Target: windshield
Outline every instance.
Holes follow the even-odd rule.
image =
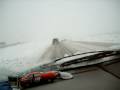
[[[107,50],[120,49],[120,31],[119,18],[120,14],[119,13],[119,9],[120,5],[118,0],[92,0],[34,0],[11,0],[13,1],[7,0],[0,0],[0,77],[3,78],[5,74],[5,79],[9,75],[13,75],[18,74],[22,72],[31,71],[31,69],[50,63],[54,63],[56,61],[60,63],[63,61],[67,61],[72,60],[76,58],[86,57],[91,55],[99,53],[93,51],[103,51]],[[4,70],[9,71],[4,73]],[[92,52],[88,54],[87,52]],[[82,53],[87,53],[83,55]],[[63,59],[60,61],[58,60]],[[80,54],[82,55],[76,55]]]

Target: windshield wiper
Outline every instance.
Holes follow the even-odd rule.
[[[120,50],[119,49],[117,50],[106,50],[96,51],[86,52],[78,54],[75,54],[67,56],[54,60],[54,62],[59,61],[59,60],[71,57],[81,55],[92,53],[99,54],[104,54],[102,53],[109,55],[115,55],[120,54]],[[86,55],[86,57],[87,57],[87,56]]]

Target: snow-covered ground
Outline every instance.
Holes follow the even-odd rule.
[[[49,62],[49,60],[41,60],[41,56],[45,50],[50,44],[46,43],[38,42],[27,42],[29,43],[25,43],[14,46],[3,48],[0,49],[0,81],[3,80],[7,79],[7,76],[13,74],[21,72],[29,69],[34,67],[38,65],[40,65],[44,63]],[[102,41],[104,42],[119,43],[120,39],[119,34],[117,37],[117,33],[116,35],[114,35],[110,37],[109,36],[111,35],[103,35],[103,37],[101,36],[98,38],[91,37],[93,38],[95,38],[91,40],[95,41],[96,40],[97,42]],[[120,48],[120,44],[117,44],[111,47],[112,48]],[[106,39],[103,39],[104,38]]]
[[[46,62],[47,61],[43,61],[43,63],[40,59],[40,55],[41,57],[42,53],[47,45],[47,44],[40,43],[36,42],[31,42],[29,43],[20,44],[18,45],[9,47],[3,48],[0,49],[0,81],[3,80],[5,80],[7,76],[12,74],[16,74],[23,71],[27,70],[35,66]]]

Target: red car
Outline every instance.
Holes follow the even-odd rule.
[[[55,78],[56,79],[59,75],[58,72],[54,71],[49,71],[47,72],[32,72],[27,74],[23,76],[19,79],[19,85],[23,88],[24,88],[34,85],[41,83],[48,82],[53,82]]]

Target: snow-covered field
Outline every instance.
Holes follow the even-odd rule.
[[[45,51],[46,47],[47,47],[51,44],[39,42],[27,42],[29,43],[25,43],[14,46],[3,48],[0,49],[0,81],[2,80],[6,80],[8,75],[16,74],[17,73],[27,70],[36,66],[50,61],[46,60],[41,60],[41,58],[40,58],[44,51]],[[109,42],[120,43],[120,42],[117,41],[120,41],[120,37],[116,35],[114,35],[110,37],[107,37],[111,35],[105,35],[101,38],[100,37],[98,38],[92,39],[94,42],[96,39],[97,43],[98,41],[102,41],[102,39],[102,38],[106,38],[104,39],[103,40],[103,42]],[[112,48],[120,48],[120,44],[118,44],[111,47]]]
[[[18,73],[29,69],[37,65],[39,65],[45,62],[47,61],[43,61],[43,62],[40,60],[40,55],[41,57],[42,53],[44,50],[47,44],[42,45],[44,44],[36,42],[31,42],[29,43],[20,44],[18,45],[9,47],[3,48],[0,49],[0,81],[3,80],[7,79],[6,78],[6,76],[13,74],[17,74]]]

